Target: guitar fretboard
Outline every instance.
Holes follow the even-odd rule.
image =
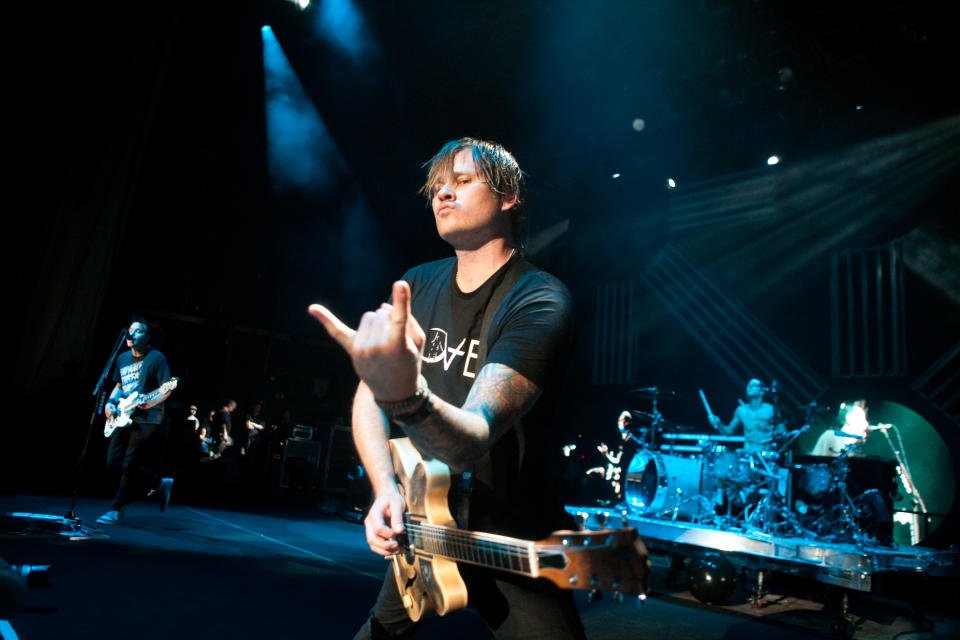
[[[407,521],[406,528],[409,542],[417,550],[458,561],[512,572],[530,576],[536,576],[534,546],[532,542],[514,539],[503,536],[467,531],[428,523]]]

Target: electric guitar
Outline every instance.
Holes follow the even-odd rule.
[[[617,603],[624,593],[643,597],[648,587],[649,565],[646,549],[634,528],[610,529],[599,531],[557,531],[544,540],[530,541],[499,535],[458,529],[448,507],[447,495],[450,485],[449,469],[443,462],[423,459],[408,438],[396,438],[389,442],[395,471],[406,502],[405,531],[400,538],[402,551],[392,556],[394,573],[404,605],[412,621],[416,621],[431,611],[441,615],[466,607],[468,593],[457,567],[458,561],[535,578],[544,578],[565,589],[579,588],[614,591]]]
[[[131,417],[136,409],[138,404],[150,402],[176,388],[178,383],[178,378],[174,377],[153,391],[143,395],[136,391],[117,402],[117,410],[112,417],[107,418],[104,428],[104,437],[110,437],[116,429],[128,426],[132,421]]]

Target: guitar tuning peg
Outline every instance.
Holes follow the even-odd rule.
[[[628,511],[625,509],[620,512],[621,516],[621,528],[629,528]]]
[[[596,589],[591,589],[588,593],[587,600],[588,598],[588,602],[592,603],[600,601],[602,598],[602,593]]]
[[[623,594],[619,591],[615,591],[612,597],[613,603],[617,605],[622,604],[624,598]]]

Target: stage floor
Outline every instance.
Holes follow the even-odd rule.
[[[9,620],[21,640],[56,639],[279,638],[351,638],[375,597],[388,563],[367,550],[361,526],[312,507],[238,504],[225,508],[196,507],[174,503],[162,514],[154,503],[133,504],[124,524],[98,528],[107,535],[72,540],[57,533],[58,527],[38,525],[32,533],[18,533],[6,525],[0,532],[0,556],[10,564],[51,565],[51,586],[29,588],[25,606]],[[795,581],[770,579],[763,607],[755,608],[741,588],[726,606],[703,606],[668,572],[665,556],[653,555],[652,593],[645,606],[614,605],[609,597],[588,604],[585,592],[576,593],[588,637],[596,640],[638,638],[714,639],[719,638],[791,638],[834,637],[830,626],[837,620],[839,587],[815,583],[803,594]],[[856,638],[886,640],[904,636],[915,639],[960,637],[957,613],[932,601],[924,619],[914,620],[914,609],[906,603],[855,592],[850,597],[850,614]],[[457,638],[463,640],[490,637],[475,614],[468,610],[426,623],[417,638]],[[2,495],[0,511],[62,516],[70,507],[69,497]],[[95,519],[108,507],[108,500],[81,497],[76,506],[82,524],[96,534]]]

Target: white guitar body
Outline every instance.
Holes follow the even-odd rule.
[[[176,388],[179,379],[175,377],[163,384],[159,388],[147,394],[141,396],[139,392],[135,391],[118,402],[116,413],[107,419],[104,428],[104,437],[110,437],[117,429],[129,426],[132,422],[132,415],[140,403],[150,402]]]

